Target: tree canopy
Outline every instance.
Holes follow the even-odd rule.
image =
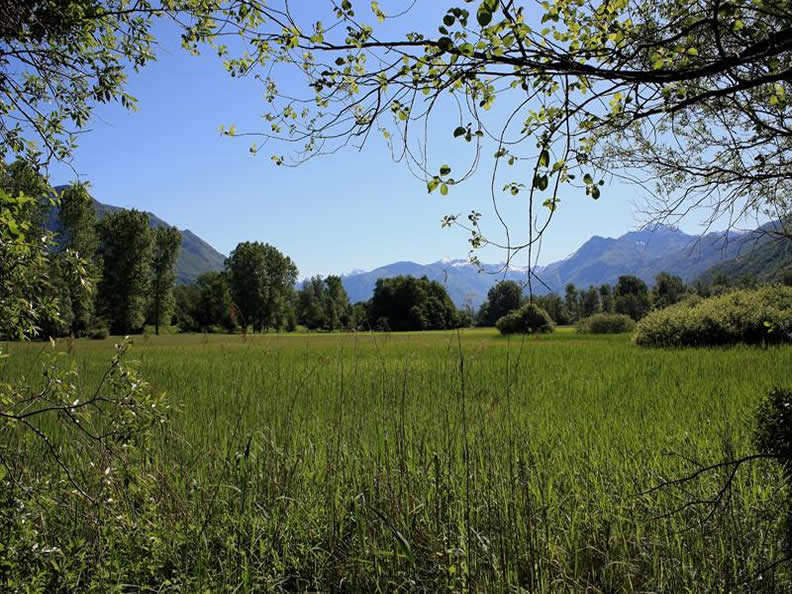
[[[271,158],[284,166],[365,142],[375,132],[389,140],[395,159],[406,161],[431,192],[449,193],[492,154],[492,199],[498,221],[505,226],[504,240],[482,231],[479,211],[446,216],[444,223],[469,229],[471,249],[493,244],[507,250],[507,261],[525,249],[529,263],[554,212],[576,191],[599,200],[613,175],[640,183],[654,200],[650,211],[657,217],[681,216],[694,207],[704,207],[712,220],[725,215],[731,222],[749,213],[787,214],[792,186],[790,159],[792,75],[792,8],[786,0],[608,0],[587,3],[576,0],[549,0],[534,4],[509,0],[464,0],[446,5],[352,0],[316,2],[307,10],[285,0],[165,0],[158,2],[72,0],[60,3],[8,3],[0,28],[0,139],[4,151],[68,158],[96,103],[117,100],[131,108],[136,102],[125,90],[126,71],[139,68],[155,57],[154,23],[161,18],[176,23],[187,51],[216,51],[233,77],[249,76],[261,81],[266,99],[265,129],[243,130],[224,128],[225,134],[255,136],[252,153],[277,145]],[[497,208],[500,195],[525,197],[528,213],[520,234],[513,234]],[[470,145],[469,157],[432,154],[427,145],[439,137]],[[439,130],[433,123],[436,113],[442,113]],[[287,144],[266,145],[273,138]]]

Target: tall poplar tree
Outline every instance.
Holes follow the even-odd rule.
[[[100,244],[99,253],[102,257],[103,271],[98,294],[101,313],[107,320],[113,333],[124,334],[140,331],[144,325],[149,301],[152,276],[153,242],[153,234],[150,228],[147,214],[136,210],[123,210],[103,216],[98,228]]]
[[[182,237],[177,227],[159,227],[153,230],[153,242],[154,246],[152,262],[152,274],[151,317],[155,327],[156,334],[159,335],[159,325],[168,323],[173,313],[175,306],[173,291],[175,280],[174,266],[180,249]]]

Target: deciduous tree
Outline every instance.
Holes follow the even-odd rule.
[[[98,226],[99,240],[99,252],[102,262],[103,270],[98,288],[100,312],[108,321],[112,332],[118,334],[127,334],[140,331],[144,325],[149,302],[152,276],[153,239],[147,214],[136,210],[120,210],[105,215]]]
[[[153,254],[151,264],[152,271],[151,296],[151,319],[155,326],[155,331],[158,336],[160,324],[169,324],[175,305],[173,294],[173,290],[175,283],[175,274],[174,267],[181,245],[181,234],[176,227],[158,227],[153,230]]]

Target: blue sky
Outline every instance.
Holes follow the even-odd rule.
[[[265,122],[259,118],[265,109],[262,86],[251,79],[231,79],[215,55],[190,56],[180,48],[177,36],[164,29],[157,61],[138,73],[130,73],[128,89],[139,101],[139,111],[130,113],[115,105],[99,106],[90,132],[82,135],[73,165],[80,179],[91,183],[93,195],[101,202],[150,211],[182,229],[189,229],[227,255],[238,242],[256,240],[273,244],[297,262],[301,277],[369,269],[401,259],[427,263],[444,257],[467,258],[467,234],[460,229],[440,229],[443,215],[479,210],[484,215],[484,226],[502,240],[490,203],[491,147],[486,147],[478,174],[443,197],[437,191],[428,195],[424,181],[413,176],[404,164],[394,163],[382,136],[374,134],[362,152],[351,148],[309,162],[297,168],[276,167],[269,158],[277,146],[254,157],[248,152],[249,140],[220,136],[219,126],[233,124],[239,129],[264,129]],[[595,202],[580,192],[568,192],[544,240],[539,263],[544,264],[565,257],[592,235],[618,236],[640,225],[634,204],[641,204],[642,192],[638,187],[608,183],[600,200]],[[440,160],[460,167],[469,157],[469,145],[452,139],[453,121],[445,118],[441,109],[431,147]],[[517,232],[526,230],[526,209],[523,199],[504,196],[502,202],[507,220]],[[73,171],[59,164],[51,169],[51,181],[56,185],[76,179]],[[498,262],[505,258],[499,250],[489,249],[480,254],[481,261]],[[690,233],[699,231],[693,218],[682,227]]]

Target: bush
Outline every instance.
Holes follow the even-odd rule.
[[[672,347],[679,346],[712,346],[742,343],[759,344],[792,342],[792,288],[779,286],[741,290],[701,300],[687,300],[662,310],[652,312],[638,324],[635,339],[636,344],[643,346]]]
[[[89,337],[94,340],[102,340],[108,338],[109,334],[108,328],[104,327],[98,327],[90,330],[89,333]]]
[[[591,316],[582,320],[575,326],[578,333],[597,334],[614,334],[631,332],[635,329],[636,323],[630,316],[622,314],[600,313]]]
[[[534,304],[526,304],[519,309],[508,314],[497,320],[496,325],[501,334],[526,333],[548,333],[553,331],[554,327],[553,321],[547,312],[543,309]]]

